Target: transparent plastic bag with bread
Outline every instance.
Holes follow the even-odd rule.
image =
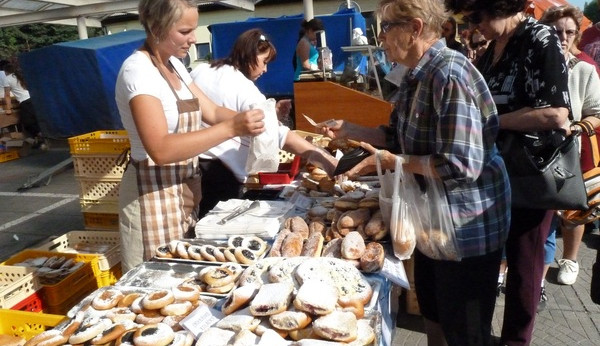
[[[423,160],[422,164],[425,169],[426,176],[423,176],[425,184],[424,192],[421,193],[417,203],[418,207],[417,210],[422,227],[416,230],[417,246],[420,252],[432,259],[443,260],[460,261],[462,257],[458,247],[452,217],[443,182],[441,180],[434,177],[432,160],[431,156],[424,156],[418,160]]]
[[[249,152],[246,164],[246,171],[251,175],[260,172],[277,172],[279,165],[279,124],[276,112],[276,101],[271,98],[259,104],[252,105],[251,109],[259,109],[263,110],[264,114],[265,131],[259,135],[252,137],[249,147]]]
[[[379,203],[381,212],[386,226],[390,229],[390,233],[394,254],[398,259],[403,260],[410,258],[416,245],[416,230],[421,228],[420,222],[414,202],[415,194],[414,190],[419,188],[412,174],[404,174],[402,166],[404,160],[401,156],[397,156],[395,171],[391,172],[387,169],[385,173],[382,172],[380,156],[376,154],[376,162],[377,170],[380,182]]]

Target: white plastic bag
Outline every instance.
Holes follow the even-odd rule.
[[[388,170],[382,174],[381,164],[379,155],[376,155],[376,165],[381,187],[379,199],[380,208],[385,223],[389,227],[394,253],[398,259],[403,260],[410,258],[414,250],[416,243],[416,230],[421,228],[420,222],[413,201],[415,197],[413,190],[419,188],[411,174],[405,175],[403,171],[402,164],[404,161],[401,157],[397,157],[396,162],[395,172],[393,173]]]
[[[251,107],[253,109],[262,109],[264,113],[265,131],[259,135],[251,138],[249,148],[249,152],[246,164],[246,171],[251,175],[260,172],[277,172],[279,165],[279,124],[275,107],[276,101],[271,98],[260,104],[256,104]]]
[[[419,217],[422,227],[416,232],[417,240],[417,248],[425,255],[433,259],[459,261],[461,260],[461,254],[457,245],[455,230],[443,182],[433,176],[431,161],[431,156],[422,157],[426,175],[424,179],[426,187],[417,202],[420,206],[418,209]]]

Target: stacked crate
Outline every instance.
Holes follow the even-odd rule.
[[[69,138],[70,152],[72,156],[74,165],[74,173],[80,187],[80,201],[86,229],[99,230],[118,230],[118,191],[125,166],[119,164],[118,160],[130,146],[126,130],[112,130],[110,131],[97,131]]]

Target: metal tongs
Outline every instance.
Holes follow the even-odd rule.
[[[219,225],[223,225],[229,221],[247,212],[260,206],[260,202],[257,200],[258,201],[254,201],[248,205],[247,203],[243,203],[238,207],[234,209],[231,213],[216,223]]]

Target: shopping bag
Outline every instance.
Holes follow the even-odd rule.
[[[583,120],[579,123],[584,129],[580,138],[581,146],[580,161],[587,198],[588,210],[560,210],[556,213],[563,219],[566,224],[577,225],[583,225],[594,221],[600,219],[600,151],[598,143],[600,139],[599,129],[594,129],[592,124],[589,121]]]
[[[412,202],[414,195],[411,189],[418,188],[411,174],[405,175],[403,171],[402,164],[404,161],[401,157],[397,157],[396,162],[395,172],[393,173],[388,170],[384,173],[382,172],[380,156],[376,154],[376,165],[381,187],[379,198],[380,209],[386,226],[390,229],[390,233],[394,254],[397,258],[402,260],[410,258],[416,245],[415,230],[421,227],[416,213],[415,206]]]
[[[414,199],[422,228],[417,230],[416,237],[416,247],[425,255],[433,259],[459,261],[461,260],[461,254],[458,247],[456,237],[455,230],[444,185],[441,179],[435,178],[431,156],[425,156],[421,159],[425,174],[423,177],[424,186],[419,197]]]

